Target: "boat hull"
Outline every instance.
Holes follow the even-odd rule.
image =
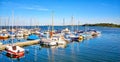
[[[8,53],[5,55],[11,58],[20,58],[24,56],[24,52],[20,52],[16,54],[10,53]]]
[[[8,39],[8,36],[0,36],[0,39]]]

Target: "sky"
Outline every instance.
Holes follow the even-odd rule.
[[[6,25],[10,24],[21,25],[47,25],[52,23],[52,16],[53,14],[54,24],[55,25],[63,25],[63,18],[64,20],[66,25],[68,24],[81,24],[92,23],[90,24],[99,23],[111,23],[120,24],[120,0],[0,0],[0,25]],[[71,21],[72,16],[74,22]],[[15,21],[12,21],[13,20]],[[78,22],[79,20],[79,23]]]

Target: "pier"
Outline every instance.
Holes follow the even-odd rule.
[[[14,45],[22,47],[31,45],[38,44],[40,40],[41,39],[36,39],[38,40],[33,40],[24,42],[20,42],[14,43],[12,44]],[[4,50],[7,45],[8,45],[10,44],[6,44],[4,45],[0,45],[0,50]]]

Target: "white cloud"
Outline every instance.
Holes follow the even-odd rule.
[[[15,8],[20,9],[24,9],[31,10],[44,11],[48,11],[48,9],[43,7],[39,5],[33,4],[32,5],[24,4],[13,2],[0,2],[2,6],[7,7],[12,7],[10,8],[17,9]]]
[[[32,10],[43,11],[48,11],[48,9],[39,7],[25,7],[22,9]]]

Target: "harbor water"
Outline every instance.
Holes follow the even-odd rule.
[[[6,56],[6,52],[5,51],[1,51],[0,54],[0,62],[120,62],[120,28],[101,27],[89,27],[89,29],[95,29],[99,31],[101,31],[101,35],[97,37],[90,39],[84,40],[80,42],[71,42],[65,45],[51,46],[52,47],[46,46],[42,46],[38,44],[36,45],[27,46],[23,47],[26,51],[24,56],[20,58],[14,59],[16,58],[11,58]],[[39,27],[44,30],[43,31],[48,29],[47,26],[41,26],[43,27]],[[62,29],[66,27],[58,26],[57,27],[53,28],[57,30],[58,28]],[[1,41],[3,42],[3,44],[7,44],[8,40]],[[18,42],[24,42],[25,40],[26,39],[22,39]],[[79,29],[84,29],[84,27],[79,27]],[[16,40],[13,42],[17,42]],[[67,27],[70,28],[72,27]]]

